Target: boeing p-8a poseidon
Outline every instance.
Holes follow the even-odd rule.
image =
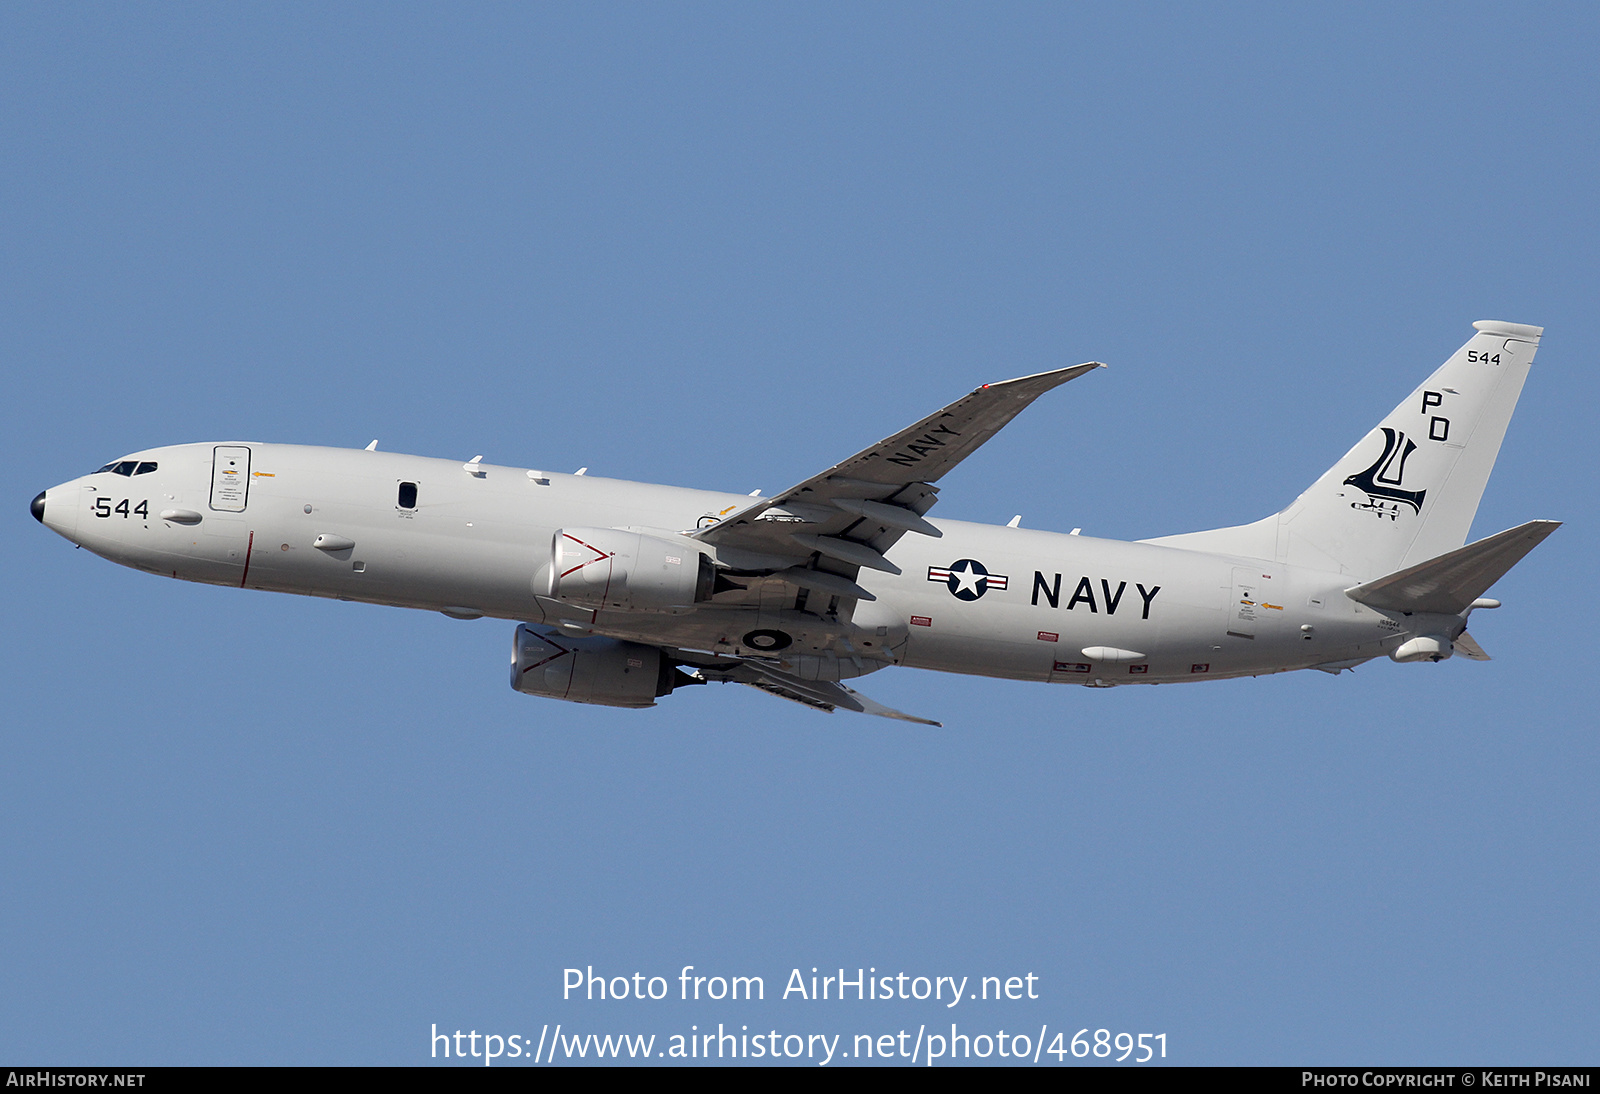
[[[736,681],[823,710],[844,709],[924,722],[876,703],[841,683],[892,665],[1097,687],[1204,680],[1313,668],[1335,673],[1381,655],[1403,662],[1487,657],[1465,628],[1490,586],[1559,525],[1536,520],[1463,546],[1543,328],[1485,320],[1464,346],[1285,510],[1248,525],[1128,542],[927,518],[940,478],[1042,394],[1101,366],[1091,363],[989,385],[775,497],[744,496],[379,452],[244,442],[189,444],[134,453],[35,497],[32,514],[63,537],[118,563],[185,580],[516,620],[511,686],[530,695],[622,707],[646,707],[683,684]]]

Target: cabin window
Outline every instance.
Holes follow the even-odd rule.
[[[414,510],[417,506],[418,485],[413,482],[400,482],[398,489],[398,497],[397,504],[400,509]]]

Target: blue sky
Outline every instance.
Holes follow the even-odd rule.
[[[1595,521],[1596,11],[1591,5],[546,5],[7,5],[0,25],[0,361],[4,362],[5,731],[0,769],[0,1059],[34,1063],[427,1063],[430,1025],[537,1037],[541,1026],[667,1035],[722,1024],[851,1035],[929,1026],[1165,1032],[1177,1063],[1593,1063],[1599,1014],[1595,682],[1586,660]],[[690,689],[641,714],[532,700],[504,686],[511,625],[161,581],[75,551],[24,514],[33,494],[138,447],[232,437],[385,449],[742,491],[783,489],[987,381],[1094,359],[1112,366],[1046,397],[944,481],[939,515],[1130,539],[1252,520],[1287,504],[1485,319],[1544,324],[1546,336],[1473,530],[1478,537],[1536,517],[1568,522],[1495,588],[1506,606],[1472,628],[1494,660],[1102,692],[890,670],[861,683],[875,699],[944,720],[944,730],[811,712],[738,687]],[[968,976],[1037,974],[1038,1001],[808,1005],[774,998],[793,967]],[[564,967],[673,977],[683,967],[766,978],[769,1000],[752,1005],[562,1001]]]

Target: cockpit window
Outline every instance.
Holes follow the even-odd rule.
[[[158,463],[151,461],[120,460],[112,462],[99,468],[95,473],[112,473],[127,476],[147,474],[158,469]]]

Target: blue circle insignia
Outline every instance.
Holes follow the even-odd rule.
[[[988,590],[989,585],[988,572],[982,563],[971,559],[961,559],[950,566],[947,586],[953,595],[964,601],[975,601],[984,595]]]

